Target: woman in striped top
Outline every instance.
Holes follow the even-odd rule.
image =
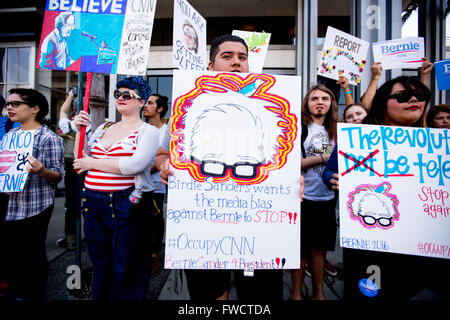
[[[150,94],[150,88],[142,77],[130,77],[118,82],[114,94],[117,109],[122,115],[121,121],[114,123],[106,123],[98,127],[85,146],[83,157],[74,161],[74,168],[80,173],[87,172],[82,196],[83,206],[85,236],[90,258],[94,267],[93,275],[92,296],[93,300],[142,300],[146,298],[149,283],[151,254],[151,236],[149,228],[151,213],[145,208],[150,208],[154,187],[150,175],[150,166],[155,157],[159,143],[158,130],[141,120],[140,114]],[[78,146],[79,133],[82,126],[91,124],[89,115],[82,111],[75,119],[77,130],[76,146]]]

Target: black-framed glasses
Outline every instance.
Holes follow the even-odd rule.
[[[413,96],[419,101],[424,101],[429,100],[430,96],[429,94],[411,90],[406,90],[391,95],[387,98],[392,99],[396,99],[398,103],[404,103],[410,101]]]
[[[375,225],[377,221],[381,226],[385,227],[390,226],[392,223],[392,218],[380,217],[382,218],[376,218],[372,216],[368,215],[360,215],[366,224],[372,226],[370,225]]]
[[[232,165],[228,165],[222,162],[214,160],[199,160],[192,157],[191,158],[192,161],[200,165],[200,171],[203,175],[207,176],[218,177],[224,177],[228,169],[232,169],[232,174],[235,178],[246,179],[254,179],[257,175],[257,170],[261,163],[238,162]]]
[[[5,103],[5,105],[6,107],[11,106],[14,108],[16,108],[23,104],[28,105],[26,102],[22,101],[9,101]]]
[[[143,99],[140,96],[135,93],[131,91],[123,91],[115,90],[113,94],[113,95],[116,100],[120,98],[122,96],[123,99],[125,100],[129,100],[133,98],[139,99]]]

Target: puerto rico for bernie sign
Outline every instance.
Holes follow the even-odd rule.
[[[142,75],[146,72],[156,4],[156,0],[47,0],[36,67],[46,69],[104,73],[115,74]]]
[[[357,125],[338,123],[338,143],[340,220],[341,226],[340,247],[450,259],[450,130],[369,125]]]
[[[9,132],[3,137],[0,143],[0,192],[22,192],[28,175],[26,168],[29,156],[32,155],[34,140],[34,136],[33,131],[23,131],[19,130],[17,131]]]
[[[341,76],[345,76],[351,84],[356,85],[360,83],[360,79],[366,65],[366,59],[369,47],[369,43],[332,27],[328,27],[318,68],[318,74],[325,77],[337,80]]]
[[[206,21],[186,0],[174,0],[174,7],[173,54],[173,65],[177,68],[183,70],[206,70],[209,61],[206,54]]]
[[[421,66],[423,62],[423,57],[425,57],[424,39],[420,37],[409,37],[411,38],[406,38],[387,41],[380,42],[372,44],[373,53],[375,62],[381,62],[383,69],[384,70],[406,68],[417,68]]]
[[[171,163],[175,175],[169,177],[165,259],[165,268],[172,269],[288,269],[299,268],[300,258],[300,201],[299,197],[300,165],[300,133],[298,129],[300,121],[301,82],[299,77],[256,74],[201,72],[174,70],[174,76],[171,127]]]

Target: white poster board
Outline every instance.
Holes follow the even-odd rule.
[[[165,259],[165,269],[288,269],[299,268],[300,258],[300,205],[299,192],[300,170],[300,134],[298,127],[300,122],[301,88],[300,77],[234,73],[200,72],[174,70],[173,103],[171,123],[171,159],[174,175],[169,177]]]
[[[381,62],[383,70],[407,68],[420,68],[423,62],[423,57],[425,57],[424,38],[418,37],[410,37],[408,38],[398,39],[380,42],[372,44],[373,53],[375,62]]]
[[[340,220],[340,243],[343,248],[361,249],[450,259],[450,130],[367,125],[357,125],[338,123]]]
[[[363,72],[366,65],[366,59],[369,47],[369,43],[351,35],[329,26],[327,29],[326,37],[324,43],[321,57],[319,61],[318,70],[318,74],[325,77],[337,80],[341,76],[348,78],[350,84],[356,85],[360,83],[361,75]]]
[[[29,173],[26,170],[28,158],[33,153],[34,136],[33,131],[18,131],[10,132],[4,135],[0,143],[0,192],[22,192]]]
[[[174,14],[173,37],[173,66],[182,70],[206,70],[209,61],[206,54],[206,21],[186,0],[174,0]]]
[[[261,73],[263,68],[270,40],[271,34],[263,32],[262,33],[236,30],[233,30],[232,34],[241,37],[247,43],[248,49],[249,73]]]

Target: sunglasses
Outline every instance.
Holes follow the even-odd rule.
[[[9,101],[5,103],[5,105],[6,107],[11,106],[14,108],[16,108],[23,104],[28,105],[26,102],[22,101]]]
[[[396,99],[398,103],[405,103],[409,101],[410,101],[413,96],[419,101],[425,101],[429,99],[430,98],[429,94],[416,91],[406,90],[407,91],[402,91],[398,93],[390,95],[388,98],[391,99]]]
[[[116,100],[120,98],[122,96],[123,99],[125,100],[129,100],[133,98],[140,99],[138,100],[142,99],[140,96],[133,92],[127,91],[123,91],[115,90],[113,94],[113,95]]]

